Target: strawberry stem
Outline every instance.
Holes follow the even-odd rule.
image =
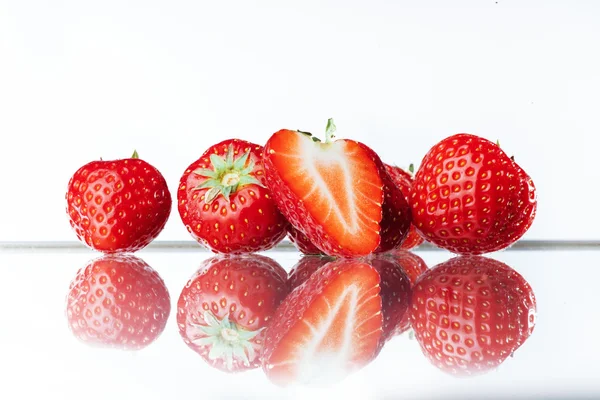
[[[326,129],[326,134],[325,143],[331,143],[335,137],[334,133],[337,129],[332,118],[329,118],[327,122]]]
[[[137,154],[137,150],[134,150],[133,154],[132,154],[131,158],[136,159],[140,158],[139,157],[138,152]]]

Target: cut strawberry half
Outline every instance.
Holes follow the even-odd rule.
[[[279,208],[292,225],[306,235],[310,241],[328,255],[339,256],[357,256],[371,254],[380,244],[380,222],[382,218],[382,206],[384,198],[383,185],[377,165],[372,158],[377,156],[361,143],[350,140],[332,140],[334,127],[331,119],[328,124],[326,141],[322,142],[308,133],[288,130],[281,130],[272,135],[265,147],[264,164],[267,183]]]
[[[380,289],[380,276],[373,267],[363,262],[351,260],[339,260],[323,266],[318,273],[312,274],[308,280],[298,287],[283,301],[273,317],[273,323],[266,329],[262,358],[264,371],[271,381],[282,386],[294,383],[309,384],[326,384],[341,380],[350,373],[362,367],[372,360],[377,354],[382,334],[382,321]]]

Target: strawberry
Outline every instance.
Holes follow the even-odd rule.
[[[401,249],[396,249],[386,253],[385,256],[390,258],[399,265],[408,278],[410,287],[406,291],[411,292],[413,287],[419,276],[427,270],[427,266],[421,257],[411,252]],[[397,324],[394,335],[399,335],[410,329],[410,317],[408,312],[403,315],[401,321]]]
[[[276,206],[270,191],[266,188],[262,160],[263,148],[259,145],[237,139],[230,139],[211,146],[203,155],[186,169],[180,180],[178,195],[178,209],[182,221],[193,238],[216,253],[239,254],[266,250],[273,247],[285,237],[287,222]]]
[[[70,179],[66,195],[67,209],[71,225],[79,239],[91,248],[105,253],[126,252],[134,252],[146,246],[157,237],[164,227],[170,214],[172,202],[166,181],[160,172],[147,162],[138,158],[136,151],[131,158],[111,161],[93,161],[79,168]]]
[[[80,269],[70,285],[66,303],[66,312],[69,326],[74,336],[90,345],[116,348],[124,350],[138,350],[147,346],[157,339],[164,329],[170,313],[170,296],[162,278],[145,261],[132,255],[118,254],[111,254],[92,260],[84,268]]]
[[[523,277],[510,267],[498,261],[480,256],[461,256],[449,260],[425,272],[418,280],[413,290],[411,316],[412,325],[419,343],[423,352],[434,365],[446,372],[457,375],[473,375],[483,373],[500,365],[520,347],[532,333],[535,323],[536,301],[532,289]]]
[[[537,203],[535,187],[531,179],[522,168],[502,151],[499,146],[478,136],[467,134],[458,134],[448,137],[437,144],[426,154],[416,175],[411,200],[414,222],[421,235],[438,246],[459,254],[480,254],[496,251],[507,247],[519,239],[530,228],[535,216]]]
[[[321,250],[312,243],[304,233],[295,228],[290,224],[288,224],[287,229],[288,233],[288,237],[294,246],[302,253],[308,255],[319,255],[323,254]]]
[[[311,275],[309,279],[292,291],[281,304],[273,318],[273,322],[266,331],[262,355],[263,370],[271,381],[282,386],[294,383],[311,384],[325,384],[340,380],[352,372],[364,366],[374,358],[379,350],[382,330],[381,301],[379,294],[379,275],[373,267],[358,260],[347,260],[341,259],[327,264]]]
[[[333,140],[334,125],[331,118],[328,122],[325,143],[308,133],[283,129],[272,135],[265,146],[264,166],[268,185],[279,208],[293,226],[307,237],[315,246],[327,255],[350,257],[366,255],[380,249],[380,245],[387,247],[400,242],[406,233],[402,231],[406,220],[411,220],[408,205],[402,209],[403,196],[390,185],[391,180],[384,169],[383,164],[375,152],[363,144],[352,140]]]
[[[393,182],[401,191],[405,197],[406,201],[410,201],[410,195],[412,191],[413,181],[412,173],[413,171],[413,164],[410,164],[409,168],[409,172],[404,171],[402,168],[385,164],[385,168]],[[422,244],[424,240],[419,234],[414,225],[411,223],[409,231],[404,241],[400,244],[399,248],[407,250],[415,248]]]
[[[245,256],[215,257],[205,260],[199,269],[186,284],[181,293],[178,302],[177,322],[180,334],[186,344],[203,358],[209,365],[227,372],[237,372],[255,368],[260,365],[259,356],[263,343],[265,327],[270,323],[276,308],[288,293],[286,281],[288,275],[281,266],[270,258],[254,254]]]

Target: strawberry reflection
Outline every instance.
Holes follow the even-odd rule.
[[[259,356],[262,348],[265,327],[269,324],[276,308],[287,294],[287,273],[278,263],[268,257],[253,254],[242,256],[215,256],[204,261],[182,290],[178,302],[177,320],[180,334],[186,344],[203,358],[209,365],[227,372],[238,372],[258,367],[260,363]]]
[[[86,344],[93,346],[114,348],[124,350],[138,350],[146,347],[156,340],[164,330],[170,311],[170,299],[168,291],[161,277],[143,260],[132,255],[119,254],[115,255],[106,255],[90,261],[84,268],[80,269],[70,285],[67,297],[66,312],[70,329],[74,336]]]
[[[424,273],[416,283],[412,297],[411,320],[416,337],[426,357],[441,370],[454,375],[465,376],[484,373],[499,366],[526,341],[534,329],[536,306],[535,296],[528,282],[512,268],[498,261],[480,256],[461,256],[442,263]]]

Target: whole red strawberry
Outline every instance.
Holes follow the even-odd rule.
[[[537,204],[535,187],[531,179],[520,166],[504,153],[499,146],[478,136],[467,134],[457,134],[443,140],[437,144],[426,154],[416,175],[411,201],[415,226],[425,238],[438,246],[459,254],[481,254],[506,248],[520,238],[530,227],[534,219]]]
[[[410,199],[410,194],[412,193],[413,181],[412,173],[413,169],[413,165],[409,165],[409,172],[404,171],[402,168],[385,164],[385,168],[393,182],[401,191],[408,202]],[[413,224],[411,223],[409,231],[406,237],[399,246],[399,248],[406,250],[415,248],[422,244],[424,240],[420,235]]]
[[[525,279],[514,270],[501,262],[480,256],[461,256],[449,260],[425,272],[418,280],[413,290],[411,315],[412,325],[417,339],[424,353],[432,363],[445,372],[457,375],[470,375],[479,374],[495,368],[516,351],[527,339],[534,329],[536,305],[534,293]]]
[[[138,158],[136,151],[131,158],[111,161],[93,161],[81,167],[70,179],[66,195],[67,207],[70,223],[78,238],[88,246],[103,253],[134,252],[146,246],[157,237],[164,227],[170,214],[172,202],[166,181],[160,172],[147,162]]]
[[[392,183],[381,161],[374,151],[363,144],[352,140],[333,140],[334,125],[330,118],[327,125],[326,141],[322,142],[308,133],[283,129],[273,134],[266,144],[264,162],[267,181],[279,208],[291,224],[322,252],[332,256],[354,257],[392,248],[404,239],[410,223],[410,210],[401,193]]]
[[[289,239],[296,248],[302,253],[308,255],[322,255],[323,253],[319,248],[314,245],[304,233],[299,230],[295,228],[289,223],[287,227],[288,235]]]
[[[113,255],[105,255],[92,261],[78,272],[70,285],[66,303],[66,310],[69,326],[74,336],[90,345],[128,350],[138,350],[147,346],[157,339],[164,329],[170,313],[170,296],[162,278],[145,261],[132,255],[117,254]]]
[[[374,359],[380,349],[382,326],[380,287],[380,277],[375,268],[360,260],[342,259],[325,265],[289,294],[280,305],[272,319],[273,323],[267,327],[262,354],[262,369],[270,380],[281,386],[297,383],[304,384],[329,384],[343,379],[354,371],[363,367]]]
[[[288,293],[286,281],[287,274],[281,266],[270,258],[254,254],[244,256],[214,257],[204,261],[201,267],[191,278],[181,292],[178,302],[177,322],[180,334],[186,344],[212,366],[227,372],[236,372],[255,368],[260,365],[259,355],[262,348],[265,327],[269,325],[276,308]]]
[[[228,139],[212,146],[197,160],[186,169],[180,180],[178,194],[178,208],[181,219],[193,238],[213,251],[219,253],[239,254],[266,250],[273,247],[285,237],[287,222],[276,206],[270,191],[266,188],[262,160],[263,147],[240,139]]]

